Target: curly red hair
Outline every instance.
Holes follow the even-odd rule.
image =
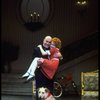
[[[55,37],[53,39],[52,37],[52,41],[56,44],[54,45],[59,49],[61,49],[61,40],[59,38]]]

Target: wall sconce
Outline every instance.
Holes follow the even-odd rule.
[[[77,5],[82,6],[83,6],[87,5],[87,1],[85,0],[79,0],[78,2],[77,0]]]
[[[88,3],[87,0],[77,0],[76,5],[78,10],[81,15],[83,15],[86,11]]]
[[[49,0],[17,0],[18,2],[16,12],[17,10],[16,16],[18,17],[16,17],[18,21],[22,26],[23,24],[25,28],[33,32],[34,31],[36,31],[42,28],[47,25],[50,21],[52,17],[53,11],[53,9],[49,9],[54,7],[50,7],[51,5],[49,4],[53,3]]]
[[[32,15],[32,12],[29,16],[29,22],[40,22],[40,14],[38,12],[38,15],[35,11]]]
[[[35,12],[32,14],[31,12],[29,15],[29,19],[26,23],[25,21],[25,24],[24,24],[26,28],[32,31],[35,31],[43,27],[45,25],[41,22],[40,18],[40,14]]]

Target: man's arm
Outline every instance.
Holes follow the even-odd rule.
[[[39,47],[35,47],[33,50],[32,57],[33,60],[35,57],[42,57],[42,55],[40,51]]]
[[[38,45],[38,47],[39,47],[42,54],[43,55],[50,55],[50,51],[48,50],[44,51],[41,45]]]

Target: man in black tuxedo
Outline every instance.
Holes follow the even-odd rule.
[[[35,78],[36,92],[36,100],[39,100],[38,95],[37,89],[41,87],[45,87],[48,88],[52,93],[53,89],[52,91],[53,87],[53,81],[54,83],[53,79],[51,80],[46,77],[45,73],[43,73],[42,69],[40,68],[42,67],[38,68],[37,68],[35,72]],[[50,45],[52,40],[52,37],[50,36],[46,36],[43,41],[42,48],[45,50],[49,50],[50,49]],[[36,57],[40,57],[47,58],[48,60],[48,56],[42,56],[41,52],[39,47],[35,47],[33,51],[33,59]]]

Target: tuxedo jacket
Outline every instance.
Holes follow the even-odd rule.
[[[49,59],[48,58],[48,56],[42,56],[42,54],[39,47],[35,47],[33,50],[32,58],[34,59],[36,57],[40,57],[41,59],[41,57]],[[42,44],[42,46],[43,50],[46,51],[44,50],[49,50],[51,48],[46,49],[45,46],[44,48]]]

